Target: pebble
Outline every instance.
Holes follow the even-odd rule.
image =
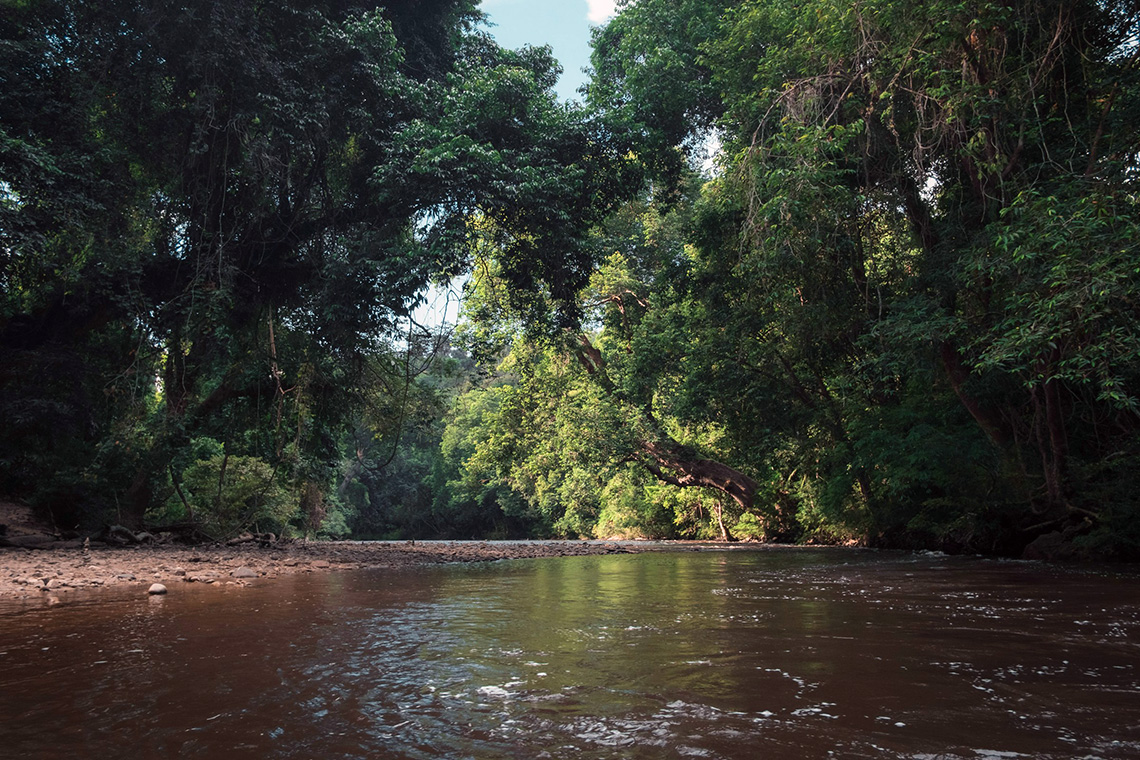
[[[148,591],[148,595],[162,595],[167,594],[167,590],[166,586],[160,583],[153,583],[150,587]]]
[[[247,567],[242,566],[238,568],[231,573],[231,576],[235,578],[258,578],[258,573]]]

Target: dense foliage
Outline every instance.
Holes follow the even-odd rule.
[[[551,90],[558,70],[547,49],[499,50],[480,29],[474,3],[161,3],[31,0],[2,5],[0,68],[0,490],[42,503],[60,523],[191,523],[211,538],[249,527],[364,536],[636,536],[841,541],[1001,553],[1140,555],[1140,503],[1131,484],[1140,473],[1140,253],[1140,10],[1135,1],[636,0],[597,31],[586,107],[558,103]],[[427,282],[465,281],[464,321],[454,339],[420,329],[408,316]],[[720,147],[715,166],[699,162],[708,147]]]
[[[391,383],[391,368],[414,361],[407,317],[427,281],[462,270],[465,253],[450,241],[477,208],[500,219],[502,249],[519,263],[506,271],[529,288],[570,289],[585,269],[571,224],[532,205],[540,192],[553,210],[590,219],[582,203],[604,212],[606,192],[581,114],[560,108],[549,91],[557,65],[543,49],[503,52],[474,26],[479,16],[469,0],[406,3],[86,2],[35,0],[2,5],[0,57],[0,362],[4,391],[0,404],[0,488],[48,507],[59,524],[204,521],[199,504],[250,520],[224,520],[227,533],[256,521],[258,497],[251,492],[245,509],[229,506],[250,478],[292,495],[294,525],[315,530],[330,505],[353,430],[368,421],[378,438],[399,421],[413,378]],[[398,410],[380,421],[372,411],[387,405]],[[531,260],[540,243],[548,261]]]
[[[516,345],[503,368],[522,377],[484,422],[479,440],[500,459],[486,483],[507,485],[560,532],[862,540],[887,545],[1008,553],[1074,551],[1136,556],[1138,505],[1127,484],[1136,476],[1138,335],[1137,80],[1137,7],[1129,3],[720,2],[639,0],[596,33],[591,105],[626,128],[654,184],[596,230],[596,278],[581,294],[588,332],[540,348],[531,338]],[[710,138],[722,143],[719,165],[705,178],[683,159]],[[688,497],[661,498],[661,484],[701,487]],[[694,526],[692,503],[719,505]],[[466,461],[487,468],[478,448]]]

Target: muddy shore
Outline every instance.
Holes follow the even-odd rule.
[[[127,547],[93,546],[86,548],[79,542],[42,548],[0,547],[0,598],[17,599],[35,597],[66,602],[66,594],[103,588],[137,587],[139,594],[146,594],[153,584],[162,584],[173,594],[184,583],[245,585],[262,579],[297,573],[328,572],[372,568],[402,568],[445,563],[482,562],[511,559],[638,552],[638,548],[625,544],[574,541],[556,542],[384,542],[286,541],[264,546],[256,544],[226,545],[143,545]]]

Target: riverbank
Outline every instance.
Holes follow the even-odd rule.
[[[283,541],[263,546],[253,543],[237,545],[140,545],[128,547],[94,546],[87,548],[79,541],[40,547],[0,547],[0,598],[12,599],[38,597],[63,601],[66,594],[94,589],[135,586],[144,595],[157,582],[174,594],[182,583],[239,585],[289,574],[380,568],[402,568],[445,563],[482,562],[512,559],[638,552],[637,546],[607,542],[561,541],[542,542],[482,541],[428,542]]]
[[[290,574],[381,568],[402,568],[447,563],[484,562],[513,559],[640,552],[639,547],[611,542],[561,541],[477,541],[377,542],[285,540],[262,543],[252,540],[243,543],[186,545],[163,539],[123,546],[99,541],[60,540],[51,526],[38,519],[28,507],[0,498],[0,599],[27,599],[40,597],[50,604],[66,601],[67,595],[107,588],[128,589],[135,586],[144,595],[157,582],[173,594],[181,584],[240,585]]]

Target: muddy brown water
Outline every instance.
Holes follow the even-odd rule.
[[[949,758],[1140,758],[1140,576],[1129,570],[1050,567],[1042,564],[842,550],[761,550],[558,558],[439,568],[293,576],[244,588],[175,587],[166,598],[116,594],[84,597],[53,608],[0,606],[0,758]]]

